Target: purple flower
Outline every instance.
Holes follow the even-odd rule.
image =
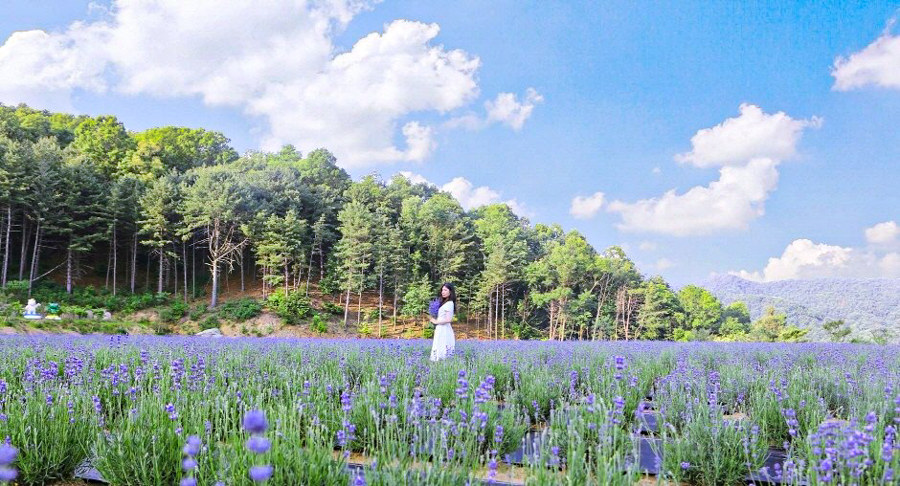
[[[188,437],[187,442],[183,449],[183,453],[188,456],[194,456],[198,454],[202,443],[199,437],[194,435]]]
[[[0,445],[0,466],[5,466],[10,464],[16,459],[18,452],[17,448],[7,444],[3,444],[5,445]]]
[[[273,473],[273,467],[269,465],[263,465],[259,466],[254,466],[250,468],[249,475],[251,479],[255,482],[260,482],[265,481],[271,477]]]
[[[182,463],[182,466],[185,471],[190,471],[196,468],[197,466],[197,462],[193,458],[187,457],[189,458],[184,459]]]
[[[266,452],[270,449],[271,445],[270,441],[264,437],[257,436],[253,436],[247,441],[246,445],[249,450],[257,454],[262,454]]]
[[[690,468],[690,463],[688,462],[681,462],[680,467],[681,465],[682,470],[686,470]]]
[[[197,482],[195,478],[191,477],[187,477],[180,480],[179,486],[197,486]]]
[[[15,469],[7,467],[0,467],[0,481],[5,482],[10,482],[14,480],[17,476],[17,472]]]
[[[435,299],[430,302],[429,307],[429,313],[431,316],[436,318],[438,315],[439,310],[441,306],[441,303],[439,299]]]
[[[268,428],[268,424],[264,412],[257,410],[252,410],[245,415],[243,422],[243,426],[245,430],[251,433],[263,433]]]

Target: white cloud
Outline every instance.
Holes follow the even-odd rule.
[[[654,266],[658,271],[663,271],[676,265],[674,262],[666,258],[659,258]]]
[[[408,171],[401,171],[397,173],[404,177],[414,184],[418,184],[422,183],[427,185],[434,186],[434,184],[427,180],[424,176]]]
[[[900,235],[900,228],[895,221],[889,221],[887,222],[879,223],[871,227],[865,229],[865,236],[867,241],[872,244],[889,244],[897,242]]]
[[[622,220],[617,226],[621,231],[650,232],[680,236],[711,234],[718,231],[747,229],[751,221],[765,214],[765,202],[770,192],[776,188],[779,175],[776,166],[783,160],[796,154],[796,146],[805,128],[820,126],[821,120],[815,117],[808,120],[796,120],[781,112],[771,115],[765,113],[756,105],[741,104],[739,117],[727,119],[715,127],[699,130],[692,138],[692,151],[674,156],[676,161],[703,168],[719,167],[719,178],[706,186],[696,186],[679,195],[673,188],[660,196],[632,202],[614,201],[607,205],[607,211],[619,214]]]
[[[481,206],[495,203],[500,201],[500,194],[486,186],[475,187],[470,181],[462,177],[457,177],[440,187],[442,190],[451,194],[458,200],[463,208],[468,211],[469,210]]]
[[[796,154],[796,146],[805,127],[819,127],[822,119],[814,117],[809,120],[796,120],[781,112],[770,115],[765,113],[757,106],[749,104],[740,104],[740,116],[727,119],[715,127],[699,130],[691,139],[692,151],[676,155],[675,160],[680,163],[688,163],[700,168],[730,165],[744,165],[749,160],[756,158],[768,158],[781,161],[789,158]]]
[[[888,31],[892,25],[891,23],[882,35],[872,43],[860,51],[852,54],[848,57],[839,57],[835,60],[831,75],[836,79],[832,89],[840,91],[847,91],[869,85],[873,85],[887,88],[900,89],[900,36],[892,36]]]
[[[502,123],[517,131],[523,127],[525,122],[531,115],[536,104],[543,102],[544,98],[534,88],[528,88],[521,103],[515,93],[500,93],[494,100],[485,102],[486,113],[483,117],[471,112],[451,119],[444,123],[445,128],[463,128],[469,130],[480,130],[496,123]]]
[[[499,192],[487,186],[476,187],[471,181],[463,177],[457,177],[439,187],[421,175],[408,171],[397,172],[414,184],[423,183],[435,187],[452,195],[466,211],[482,206],[504,202],[516,214],[522,217],[533,218],[536,214],[523,203],[515,199],[503,200]]]
[[[500,93],[495,100],[486,102],[487,117],[488,121],[496,121],[507,125],[516,130],[520,130],[526,120],[530,117],[535,105],[543,101],[543,97],[532,88],[528,88],[523,101],[521,102],[517,99],[516,95],[512,93]]]
[[[577,219],[588,219],[593,217],[602,207],[604,203],[604,194],[601,192],[597,192],[591,196],[584,197],[582,196],[577,196],[573,198],[570,208],[570,214]]]
[[[333,40],[357,14],[378,2],[357,0],[286,0],[221,2],[217,0],[117,0],[108,11],[92,9],[103,17],[93,22],[75,22],[62,32],[29,31],[12,34],[0,48],[0,101],[11,104],[27,101],[40,108],[71,109],[71,99],[80,89],[99,93],[109,88],[125,94],[161,97],[199,97],[206,105],[235,107],[261,124],[261,148],[271,150],[287,142],[306,149],[325,146],[334,152],[344,167],[426,159],[435,149],[434,128],[408,118],[418,112],[435,112],[442,115],[465,106],[480,96],[476,77],[481,60],[467,52],[433,43],[440,31],[439,25],[398,19],[358,40],[348,51],[340,52]],[[542,97],[530,89],[522,101],[507,92],[488,103],[491,122],[504,123],[518,130]],[[394,140],[400,131],[406,144],[397,147]]]
[[[652,242],[647,241],[643,241],[639,244],[638,248],[643,251],[652,251],[657,249],[657,244]]]
[[[659,175],[661,172],[661,168],[659,167],[654,167],[651,171],[652,174],[655,175]]]
[[[770,192],[775,189],[778,180],[777,163],[769,158],[753,159],[744,167],[727,166],[720,169],[720,178],[706,186],[697,186],[680,195],[672,189],[659,197],[641,200],[631,203],[616,200],[609,204],[608,210],[621,215],[622,221],[617,227],[624,231],[647,231],[678,236],[701,235],[723,230],[746,229],[751,221],[764,214],[764,203]]]
[[[866,278],[887,277],[891,278],[900,277],[900,253],[880,251],[876,249],[866,249],[816,243],[808,239],[798,239],[791,242],[785,249],[780,257],[769,258],[767,265],[760,271],[749,271],[743,270],[729,273],[751,280],[765,282],[792,279],[808,279],[830,277],[861,277]]]

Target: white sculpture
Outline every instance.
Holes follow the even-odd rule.
[[[33,320],[42,319],[42,315],[38,314],[37,309],[42,304],[36,303],[35,299],[31,298],[25,307],[24,313],[23,315],[25,319],[31,319]]]

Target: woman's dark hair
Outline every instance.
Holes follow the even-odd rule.
[[[453,301],[455,310],[457,306],[457,299],[455,286],[451,283],[447,282],[441,286],[441,290],[439,292],[439,297],[442,305],[448,301]],[[442,295],[442,290],[445,286],[450,292],[450,296],[445,299]]]

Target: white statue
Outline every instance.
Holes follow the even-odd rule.
[[[36,302],[34,298],[30,298],[26,306],[25,305],[24,318],[27,319],[40,319],[43,317],[37,313],[37,308],[42,305]]]

